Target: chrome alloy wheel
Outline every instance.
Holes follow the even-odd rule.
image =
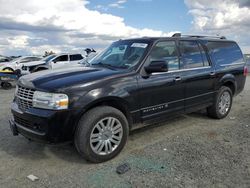
[[[218,108],[219,106],[219,111],[221,115],[225,115],[229,110],[231,105],[231,96],[229,92],[228,91],[224,91],[221,96],[219,101]]]
[[[107,117],[102,119],[94,126],[90,135],[90,145],[93,152],[99,155],[107,155],[113,152],[119,145],[122,139],[123,135],[123,128],[121,122],[117,119],[113,117]]]

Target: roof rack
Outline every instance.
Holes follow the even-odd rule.
[[[171,36],[173,37],[183,37],[181,36],[185,37],[198,38],[209,38],[222,39],[226,39],[226,37],[224,36],[213,36],[199,35],[183,35],[180,33],[176,33]]]

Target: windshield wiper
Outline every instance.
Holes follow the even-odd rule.
[[[107,64],[101,62],[97,63],[91,64],[92,65],[96,66],[95,65],[106,67],[112,69],[119,68],[117,67],[116,67],[110,64]]]

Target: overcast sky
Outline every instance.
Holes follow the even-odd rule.
[[[58,53],[63,52],[74,52],[83,53],[83,49],[87,47],[92,47],[98,49],[102,49],[113,41],[123,38],[150,36],[168,36],[178,31],[187,34],[207,34],[211,35],[220,34],[237,41],[242,49],[246,53],[250,53],[250,0],[87,0],[0,0],[0,54],[5,55],[20,55],[43,54],[45,50],[52,50]]]

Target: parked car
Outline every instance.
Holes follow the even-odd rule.
[[[57,143],[67,141],[73,141],[78,152],[86,159],[93,162],[103,162],[115,157],[123,148],[127,140],[129,131],[143,126],[160,122],[177,115],[193,112],[202,109],[207,109],[208,116],[218,119],[226,118],[232,106],[233,97],[240,93],[244,88],[247,72],[242,53],[236,42],[224,38],[193,36],[183,36],[179,35],[166,38],[142,38],[116,41],[108,48],[91,60],[89,67],[79,67],[57,70],[40,72],[24,76],[19,79],[14,100],[11,107],[13,117],[10,121],[10,126],[14,135],[20,134],[30,139],[52,143]]]
[[[14,71],[20,69],[26,64],[31,61],[37,61],[43,58],[35,56],[34,56],[25,56],[18,58],[14,59],[11,61],[7,63],[1,63],[0,66],[0,70],[5,70]]]
[[[53,54],[39,61],[36,61],[30,62],[26,64],[22,67],[22,74],[26,74],[39,71],[51,69],[57,69],[61,68],[70,67],[77,65],[83,58],[84,57],[80,54],[59,54],[57,55]]]
[[[0,63],[3,63],[10,62],[12,59],[8,57],[4,56],[0,56]]]

